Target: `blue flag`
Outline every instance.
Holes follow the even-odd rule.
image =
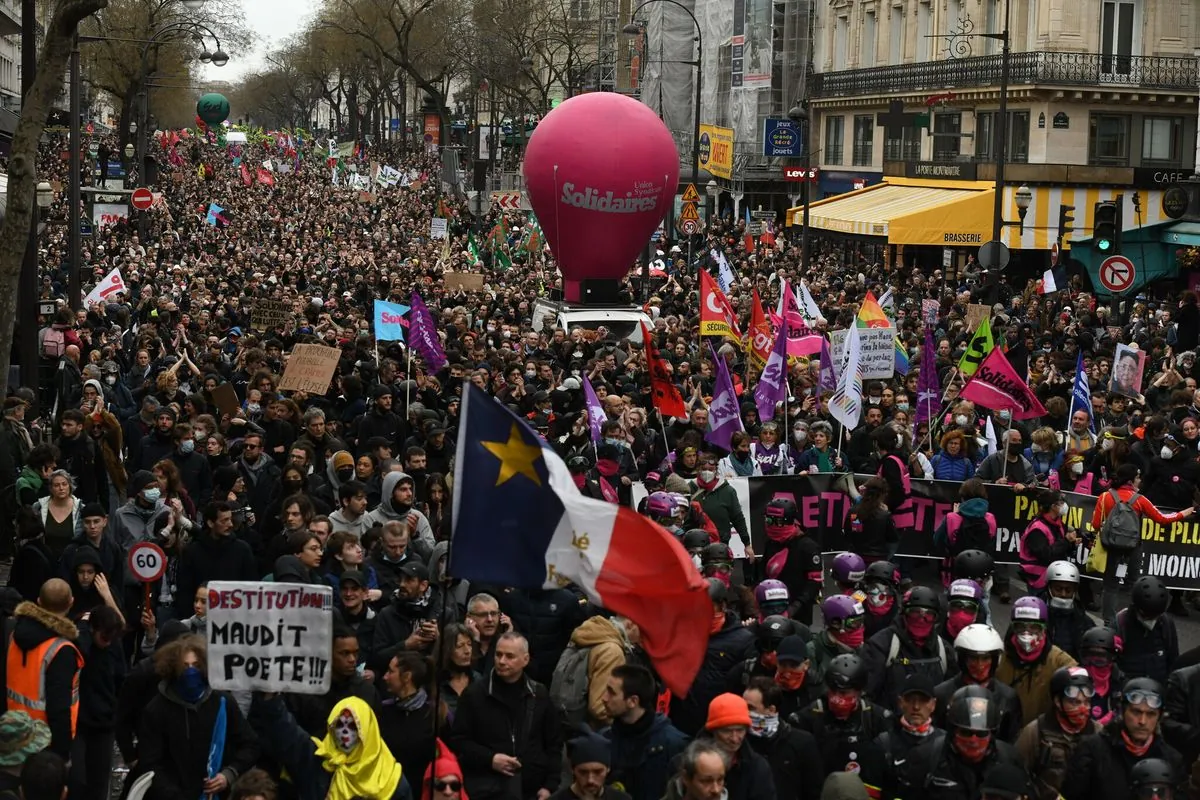
[[[208,779],[214,778],[220,772],[225,750],[227,723],[226,698],[220,697],[218,712],[214,724],[206,765]],[[202,795],[199,800],[204,800],[212,795]]]
[[[206,223],[211,226],[216,227],[224,227],[228,222],[227,218],[222,215],[226,209],[214,203],[210,203],[206,216]]]
[[[1087,375],[1083,365],[1083,355],[1081,351],[1077,357],[1076,372],[1072,392],[1071,405],[1068,416],[1069,421],[1076,409],[1083,410],[1087,413],[1089,420],[1089,430],[1094,434],[1096,430],[1095,421],[1092,409],[1090,387]]]
[[[375,299],[374,304],[374,321],[375,337],[377,341],[405,341],[404,330],[408,323],[403,317],[409,310],[409,306]]]

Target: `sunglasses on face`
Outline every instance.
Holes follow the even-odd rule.
[[[1158,710],[1162,708],[1163,702],[1161,695],[1154,693],[1141,690],[1135,690],[1124,694],[1126,702],[1133,705],[1143,704],[1154,710]]]
[[[846,618],[836,623],[831,624],[831,628],[844,631],[853,631],[862,628],[865,624],[865,618],[860,616]]]
[[[435,781],[433,784],[434,789],[439,792],[460,792],[462,784],[458,781]]]
[[[982,730],[964,729],[960,728],[955,731],[957,735],[965,738],[984,739],[992,737],[992,732],[988,730]]]

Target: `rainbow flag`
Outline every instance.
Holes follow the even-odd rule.
[[[858,327],[863,328],[890,328],[892,324],[872,293],[868,291],[862,303],[857,317]]]
[[[897,335],[894,340],[895,346],[895,372],[905,377],[908,373],[910,368],[910,362],[906,350],[899,337]]]

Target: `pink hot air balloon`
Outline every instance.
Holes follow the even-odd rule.
[[[610,92],[595,92],[572,97],[553,110],[538,124],[527,145],[524,170],[529,199],[563,275],[565,299],[576,302],[581,299],[581,280],[622,279],[655,229],[671,208],[679,176],[679,156],[668,129],[649,107],[626,96]]]

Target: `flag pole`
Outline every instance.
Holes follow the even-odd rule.
[[[411,373],[412,351],[411,347],[406,347],[407,353],[407,359],[405,387],[406,388],[405,401],[405,414],[407,415],[410,404],[410,397],[412,382]]]

